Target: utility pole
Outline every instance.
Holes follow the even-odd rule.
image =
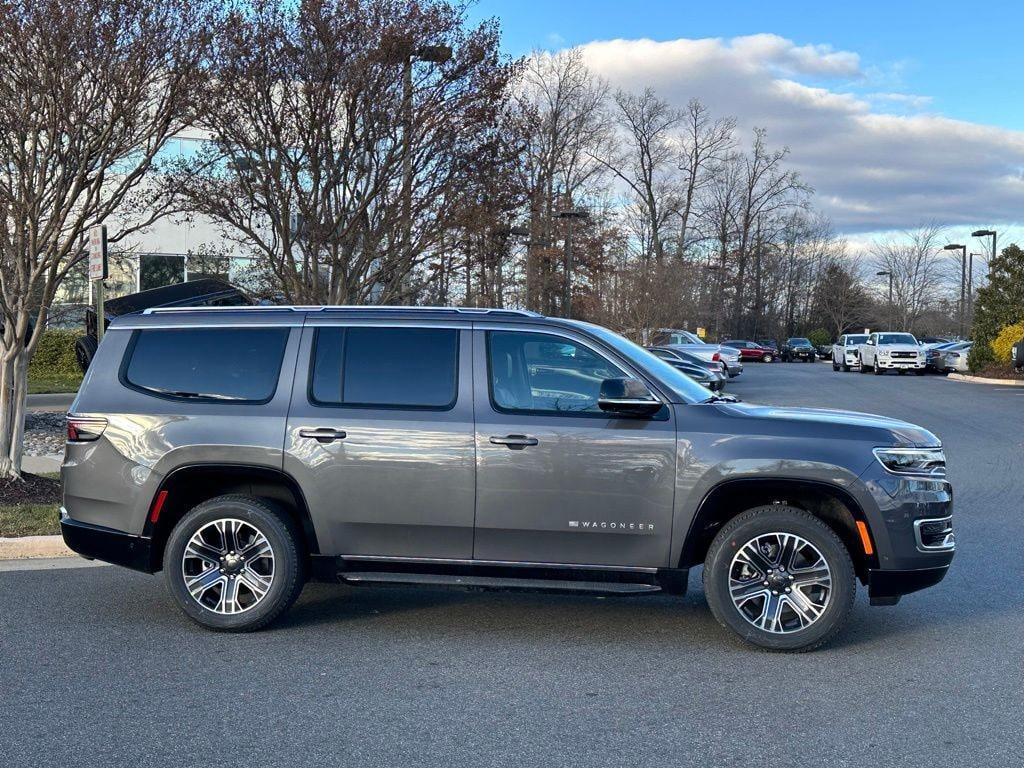
[[[997,231],[982,229],[972,232],[973,237],[991,237],[991,258],[994,262],[997,254]],[[973,324],[973,264],[972,262],[970,273],[970,289],[969,293],[970,307],[970,315]]]

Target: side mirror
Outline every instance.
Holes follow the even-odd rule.
[[[629,378],[609,378],[602,382],[598,401],[598,405],[601,410],[610,413],[641,417],[651,416],[661,409],[662,403],[656,399],[647,387],[637,379]]]

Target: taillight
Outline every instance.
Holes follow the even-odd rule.
[[[715,352],[712,359],[715,363],[721,360],[721,357],[719,352]]]
[[[102,434],[107,424],[107,420],[102,417],[81,417],[68,415],[66,423],[66,436],[68,442],[89,442],[98,439]]]

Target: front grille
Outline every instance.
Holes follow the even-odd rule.
[[[891,352],[891,357],[895,359],[916,359],[918,355],[916,352],[898,352]]]
[[[955,537],[953,531],[951,516],[946,518],[917,520],[914,524],[918,548],[926,551],[943,550],[952,550],[955,546]]]

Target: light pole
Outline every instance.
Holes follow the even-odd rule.
[[[894,323],[893,300],[893,274],[891,270],[883,270],[876,273],[877,276],[888,276],[888,320],[889,330],[893,330]]]
[[[555,213],[556,218],[565,220],[567,227],[565,239],[564,262],[564,280],[562,305],[564,317],[571,318],[572,277],[574,268],[572,246],[573,222],[577,220],[582,220],[589,217],[589,213],[581,209],[568,209]]]
[[[972,237],[991,237],[991,258],[993,261],[996,257],[997,245],[997,231],[982,229],[972,232]],[[969,274],[969,289],[968,293],[970,310],[969,313],[973,321],[973,262]]]
[[[966,304],[965,300],[966,282],[966,272],[967,250],[966,245],[960,244],[949,244],[944,247],[944,250],[951,251],[960,251],[961,255],[961,278],[959,308],[958,310],[959,318],[959,330],[961,339],[964,334],[964,317]]]
[[[409,40],[400,40],[394,42],[385,49],[386,60],[390,63],[400,63],[402,67],[402,81],[403,85],[401,110],[402,130],[401,181],[401,230],[403,241],[403,255],[407,258],[411,256],[412,210],[412,190],[413,176],[411,146],[411,140],[413,117],[413,61],[420,61],[442,64],[448,61],[452,56],[452,49],[445,45],[417,45]]]

